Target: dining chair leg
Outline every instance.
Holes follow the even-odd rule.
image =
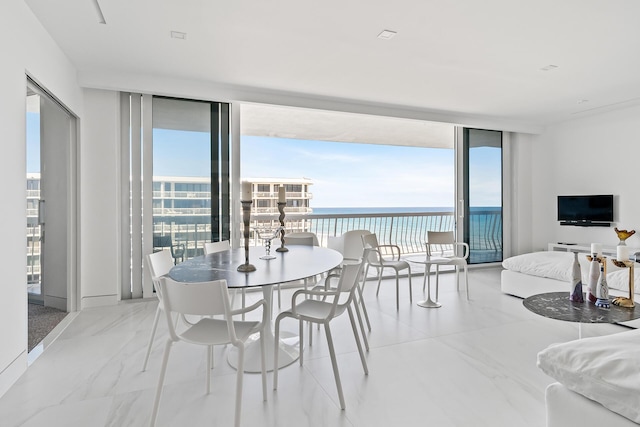
[[[436,301],[440,300],[439,299],[439,265],[436,264]]]
[[[312,346],[313,338],[312,331],[312,327],[313,323],[312,322],[308,322],[308,328],[309,340],[309,344],[310,348]],[[300,342],[302,342],[301,340]]]
[[[379,272],[378,277],[378,281],[376,293],[376,297],[378,297],[381,281],[382,277],[383,269],[378,269]]]
[[[206,383],[207,381],[206,388],[206,394],[210,394],[211,388],[211,372],[213,368],[213,346],[207,346],[207,366]]]
[[[365,268],[364,270],[362,282],[362,290],[364,290],[364,286],[366,285],[366,282],[368,274],[369,264],[367,263]]]
[[[353,313],[353,311],[350,306],[347,306],[347,309],[352,328],[352,329],[360,357],[365,375],[368,375],[368,368],[360,340],[358,334]]]
[[[242,394],[243,388],[244,362],[244,344],[237,345],[238,353],[238,364],[237,368],[236,389],[235,417],[234,427],[240,427],[241,415]]]
[[[398,311],[399,309],[399,274],[397,270],[396,271],[396,305]]]
[[[261,371],[262,381],[263,397],[263,401],[267,401],[267,389],[266,366],[266,345],[265,341],[266,341],[264,334],[264,330],[261,330],[260,333],[261,357],[261,365],[262,373]],[[277,348],[277,343],[276,346]]]
[[[150,426],[154,427],[156,423],[157,415],[159,408],[159,404],[162,392],[164,380],[168,363],[169,356],[173,341],[169,339],[166,343],[164,351],[160,374],[153,406],[151,419],[150,422]]]
[[[409,288],[410,302],[412,302],[412,286],[411,269],[409,265],[408,270],[408,274]]]
[[[156,333],[160,315],[162,309],[159,302],[155,315],[152,329],[147,348],[146,354],[144,359],[142,371],[144,372],[146,369],[152,346]]]
[[[346,405],[345,405],[343,393],[339,374],[335,352],[331,333],[329,324],[325,322],[324,326],[325,332],[327,339],[334,375],[338,392],[341,409],[345,409]]]
[[[460,269],[459,265],[457,265],[455,266],[456,284],[456,289],[458,293],[459,291],[459,275]]]
[[[369,347],[368,340],[366,334],[366,333],[362,319],[362,315],[361,315],[358,302],[354,299],[353,301],[354,307],[358,320],[361,332],[365,346],[366,350],[369,351]]]
[[[367,324],[368,330],[371,331],[371,326],[363,295],[363,286],[362,289],[358,283],[357,287],[358,286],[357,290],[359,298],[360,304],[362,306],[362,310]]]
[[[299,362],[300,366],[303,366],[303,353],[302,348],[304,341],[304,337],[303,332],[304,334],[304,329],[303,320],[299,320],[299,343],[300,348],[299,355]]]
[[[273,371],[274,375],[273,376],[273,390],[277,390],[278,380],[278,368],[279,346],[276,344],[279,343],[280,327],[280,322],[282,318],[279,315],[276,319],[274,327],[274,354],[273,361],[274,359]]]
[[[469,297],[468,276],[468,266],[466,265],[465,264],[464,269],[465,280],[466,292],[467,300],[471,299]]]

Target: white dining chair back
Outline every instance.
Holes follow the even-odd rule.
[[[229,240],[222,240],[224,241],[212,242],[208,242],[204,244],[204,253],[205,255],[213,253],[221,252],[226,250],[230,250],[230,244]]]
[[[319,246],[314,244],[314,240],[312,236],[305,236],[285,235],[285,245],[289,246],[293,246],[297,245],[302,246]]]
[[[355,264],[345,264],[342,268],[337,287],[333,288],[327,282],[324,290],[299,290],[294,293],[292,300],[291,309],[280,313],[276,319],[275,326],[275,341],[278,342],[280,331],[280,322],[287,317],[297,319],[299,323],[300,343],[304,343],[303,330],[303,321],[324,325],[332,365],[341,408],[346,408],[330,326],[330,321],[347,310],[365,375],[368,375],[368,368],[356,326],[352,306],[357,285],[364,262]],[[276,346],[274,350],[274,391],[278,385],[278,362],[279,350]],[[299,297],[304,296],[317,296],[323,298],[319,300],[310,298],[304,299]],[[303,365],[303,353],[301,344],[300,357],[300,365]],[[331,275],[325,280],[329,281],[337,276]]]
[[[147,255],[146,257],[147,265],[158,300],[158,305],[156,311],[148,344],[143,363],[142,371],[146,370],[161,313],[164,309],[163,301],[158,290],[158,284],[161,276],[168,274],[174,264],[173,258],[169,250],[163,250]]]
[[[316,234],[312,232],[293,232],[285,234],[285,245],[290,244],[295,244],[311,246],[320,246],[318,238]],[[309,245],[309,238],[311,242]]]
[[[368,230],[352,230],[342,234],[343,244],[343,252],[342,252],[344,259],[349,260],[361,260],[364,248],[362,240],[362,236],[373,234]]]
[[[453,231],[438,232],[434,231],[428,231],[426,244],[427,256],[438,256],[450,259],[448,265],[455,265],[456,277],[456,286],[459,291],[459,275],[461,267],[464,271],[466,294],[467,299],[469,299],[468,275],[468,269],[467,260],[469,256],[469,245],[465,242],[457,242]],[[436,278],[438,281],[439,269],[439,265],[436,265]],[[436,286],[436,300],[438,296],[438,283]]]
[[[370,265],[378,270],[378,282],[376,296],[378,296],[381,283],[382,276],[384,269],[390,268],[394,270],[396,281],[396,306],[399,311],[399,275],[400,271],[407,270],[407,274],[409,283],[409,287],[410,303],[412,299],[411,268],[408,262],[400,259],[402,254],[400,248],[396,245],[386,244],[382,245],[378,243],[377,236],[374,234],[362,235],[362,243],[365,249],[370,249],[366,258],[366,267],[365,269],[363,287],[367,276]],[[386,252],[382,253],[385,248]]]
[[[180,341],[207,347],[206,387],[207,394],[210,393],[213,358],[213,346],[218,345],[230,344],[238,348],[238,361],[236,381],[235,427],[240,426],[244,360],[244,345],[249,336],[259,332],[261,345],[262,379],[263,398],[266,402],[266,367],[265,363],[264,327],[268,321],[265,301],[261,300],[250,306],[239,310],[231,310],[226,280],[194,283],[185,283],[177,282],[167,277],[162,277],[159,283],[159,290],[165,305],[165,310],[169,335],[165,347],[162,364],[154,401],[150,425],[154,426],[157,418],[162,391],[171,348],[174,343]],[[202,316],[198,322],[190,326],[181,333],[177,333],[172,320],[172,312],[182,316],[189,315]],[[242,311],[248,312],[262,307],[262,321],[234,321],[232,316]],[[223,315],[222,319],[212,318],[216,315]]]

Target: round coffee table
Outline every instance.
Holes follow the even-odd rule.
[[[631,308],[617,306],[612,304],[609,308],[601,308],[592,303],[587,302],[581,303],[574,302],[569,299],[569,291],[564,292],[556,292],[537,294],[524,299],[523,304],[530,311],[541,316],[557,320],[575,322],[580,324],[587,323],[617,323],[629,321],[640,318],[640,307],[637,305]],[[581,338],[581,326],[580,326],[579,333]]]

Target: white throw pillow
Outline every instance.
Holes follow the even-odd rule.
[[[640,424],[640,329],[607,336],[583,339],[561,344],[553,344],[538,354],[538,367],[571,390],[602,404],[606,408]]]

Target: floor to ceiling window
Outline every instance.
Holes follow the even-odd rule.
[[[124,94],[123,103],[130,113],[127,118],[130,131],[124,141],[124,164],[130,164],[129,176],[137,178],[131,179],[123,175],[123,192],[132,194],[127,203],[131,213],[129,230],[125,232],[127,245],[124,258],[131,261],[131,270],[124,273],[123,280],[123,297],[138,297],[153,291],[144,273],[143,254],[161,250],[169,251],[176,263],[203,253],[204,242],[228,240],[230,235],[229,160],[229,104],[132,94]]]

